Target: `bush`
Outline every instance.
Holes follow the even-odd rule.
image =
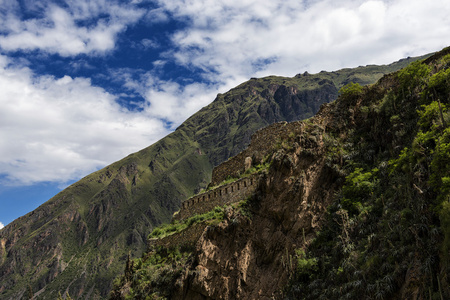
[[[447,70],[442,70],[438,72],[432,76],[431,77],[428,84],[428,91],[432,92],[433,93],[435,97],[442,99],[447,99],[450,92],[450,69],[445,69]]]
[[[440,105],[437,101],[433,101],[428,105],[422,105],[422,110],[418,111],[418,112],[420,119],[418,123],[419,126],[425,129],[430,129],[436,122],[440,116],[440,110],[445,111],[447,110],[446,105],[442,104]]]
[[[426,65],[421,62],[423,61],[415,61],[407,67],[403,69],[398,72],[398,78],[402,89],[407,90],[411,92],[416,89],[422,87],[426,81],[426,79],[430,73],[430,68]]]
[[[339,94],[343,97],[347,98],[350,97],[355,97],[361,94],[363,90],[363,88],[360,84],[356,83],[350,83],[344,86],[339,90]]]
[[[355,171],[346,177],[346,181],[344,186],[342,189],[343,198],[341,203],[343,208],[347,210],[350,215],[358,214],[361,209],[362,203],[371,198],[373,194],[378,181],[375,177],[379,169],[374,169],[370,172],[363,172],[363,168],[356,168]]]
[[[306,252],[302,249],[297,249],[296,251],[295,249],[297,264],[297,276],[304,277],[311,277],[318,269],[318,259],[314,257],[315,258],[308,258],[305,253]]]

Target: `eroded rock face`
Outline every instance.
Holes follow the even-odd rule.
[[[336,174],[325,164],[325,147],[319,132],[314,139],[304,139],[305,136],[310,136],[309,129],[305,127],[304,132],[293,139],[289,150],[281,149],[273,154],[271,167],[267,175],[261,182],[252,201],[252,218],[243,217],[237,210],[230,209],[226,215],[226,220],[217,227],[207,227],[196,245],[195,261],[183,278],[183,290],[179,291],[174,299],[272,299],[280,294],[280,288],[287,284],[290,274],[289,258],[296,249],[301,248],[311,240],[319,226],[323,215],[333,196],[333,192],[339,188]],[[321,123],[319,116],[316,128],[325,128],[326,124]]]

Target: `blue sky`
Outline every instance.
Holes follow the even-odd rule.
[[[405,57],[426,54],[450,45],[450,3],[446,0],[400,0],[396,1],[330,0],[305,1],[295,0],[233,0],[221,1],[187,0],[135,1],[94,0],[60,1],[0,0],[0,228],[37,207],[65,187],[86,175],[149,145],[171,132],[188,117],[214,100],[215,96],[250,78],[271,75],[291,76],[306,71],[311,73],[370,64],[386,64]]]

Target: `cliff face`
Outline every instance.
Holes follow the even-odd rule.
[[[324,213],[331,202],[335,192],[340,186],[332,169],[326,166],[326,148],[322,136],[326,124],[321,122],[312,127],[296,124],[301,129],[293,144],[293,148],[276,150],[272,155],[272,163],[268,173],[260,183],[257,191],[251,200],[251,218],[245,217],[237,210],[230,210],[224,221],[217,226],[206,230],[196,243],[194,264],[190,266],[190,271],[184,279],[183,288],[172,299],[272,299],[281,295],[280,288],[286,285],[295,267],[292,254],[295,250],[307,246],[320,226]],[[315,138],[303,139],[301,137],[311,137],[313,132]]]
[[[268,171],[262,173],[252,196],[245,201],[245,211],[239,206],[227,206],[222,221],[215,225],[205,225],[187,229],[168,237],[151,242],[153,251],[161,246],[168,249],[180,247],[191,248],[190,259],[181,267],[185,270],[179,273],[174,269],[164,276],[176,276],[169,289],[161,294],[172,299],[270,299],[281,295],[280,287],[285,286],[295,269],[295,263],[292,254],[295,250],[306,246],[310,243],[323,220],[323,216],[336,191],[340,187],[339,176],[326,163],[328,148],[323,138],[329,118],[324,116],[326,112],[322,110],[314,119],[313,123],[303,123],[299,122],[275,124],[259,131],[252,139],[253,143],[242,153],[249,154],[251,149],[257,149],[263,137],[273,135],[274,128],[285,128],[287,143],[266,144],[268,157],[253,161],[253,165],[258,165],[268,158],[271,162]],[[123,287],[129,288],[133,276],[140,271],[144,278],[151,275],[145,275],[148,269],[141,267],[131,270],[122,280],[123,286],[116,287],[112,294],[113,299],[121,299],[128,293]],[[235,167],[239,170],[244,167],[244,159],[239,160],[239,155],[219,166],[215,169]],[[155,283],[147,283],[138,294],[131,294],[132,297],[138,298],[159,290],[150,288]],[[194,202],[190,199],[190,205],[202,208],[207,207],[209,201]],[[230,185],[223,185],[208,193],[215,193]],[[184,220],[190,216],[186,213],[182,210]],[[150,258],[156,252],[149,252]],[[132,285],[132,289],[140,289]],[[244,197],[235,201],[245,200]],[[222,198],[228,196],[222,193]],[[141,261],[135,265],[142,265]],[[280,137],[279,142],[284,140]]]
[[[215,101],[184,122],[176,131],[151,146],[88,176],[64,190],[34,211],[18,219],[0,231],[0,298],[5,299],[18,299],[30,291],[41,299],[55,299],[59,293],[69,292],[72,297],[79,299],[93,299],[106,297],[111,287],[113,278],[122,271],[129,252],[133,257],[140,256],[145,249],[146,237],[156,225],[169,221],[173,213],[180,207],[180,203],[210,182],[212,168],[231,156],[240,153],[249,142],[251,133],[276,121],[294,121],[312,116],[321,104],[335,99],[339,88],[348,81],[371,83],[388,71],[399,68],[408,62],[403,61],[389,66],[371,66],[312,75],[304,74],[293,78],[271,77],[251,80],[224,94],[220,94]]]
[[[263,164],[269,166],[260,173],[263,178],[252,197],[216,210],[213,220],[196,216],[186,220],[184,224],[195,224],[196,233],[182,242],[176,238],[162,238],[140,259],[127,265],[125,274],[117,279],[111,299],[138,298],[148,296],[174,299],[450,299],[450,109],[450,49],[446,48],[423,62],[414,63],[399,72],[384,77],[375,85],[364,88],[358,85],[350,85],[344,88],[339,99],[322,107],[316,116],[306,121],[284,124],[285,132],[275,144],[269,138],[262,156],[261,136],[272,136],[271,130],[280,130],[280,124],[267,127],[256,134],[247,150],[216,168],[213,176],[218,183],[228,170],[232,176],[240,176],[250,156],[255,168]],[[183,235],[183,229],[174,234]]]

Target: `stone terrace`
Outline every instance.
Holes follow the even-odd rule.
[[[287,139],[290,134],[296,135],[300,134],[303,130],[304,125],[302,121],[290,122],[292,123],[283,122],[275,123],[257,131],[257,132],[252,135],[250,146],[238,154],[213,169],[212,176],[211,185],[215,185],[223,181],[229,176],[237,177],[245,172],[245,162],[247,158],[251,158],[253,166],[260,163],[265,156],[269,154],[272,149],[271,145],[273,145],[280,141]]]
[[[183,220],[195,214],[200,214],[208,212],[212,210],[217,206],[222,206],[226,204],[234,203],[245,199],[253,194],[257,188],[260,177],[260,173],[239,179],[231,183],[223,185],[201,194],[192,197],[182,202],[180,211],[174,217],[175,220]]]

